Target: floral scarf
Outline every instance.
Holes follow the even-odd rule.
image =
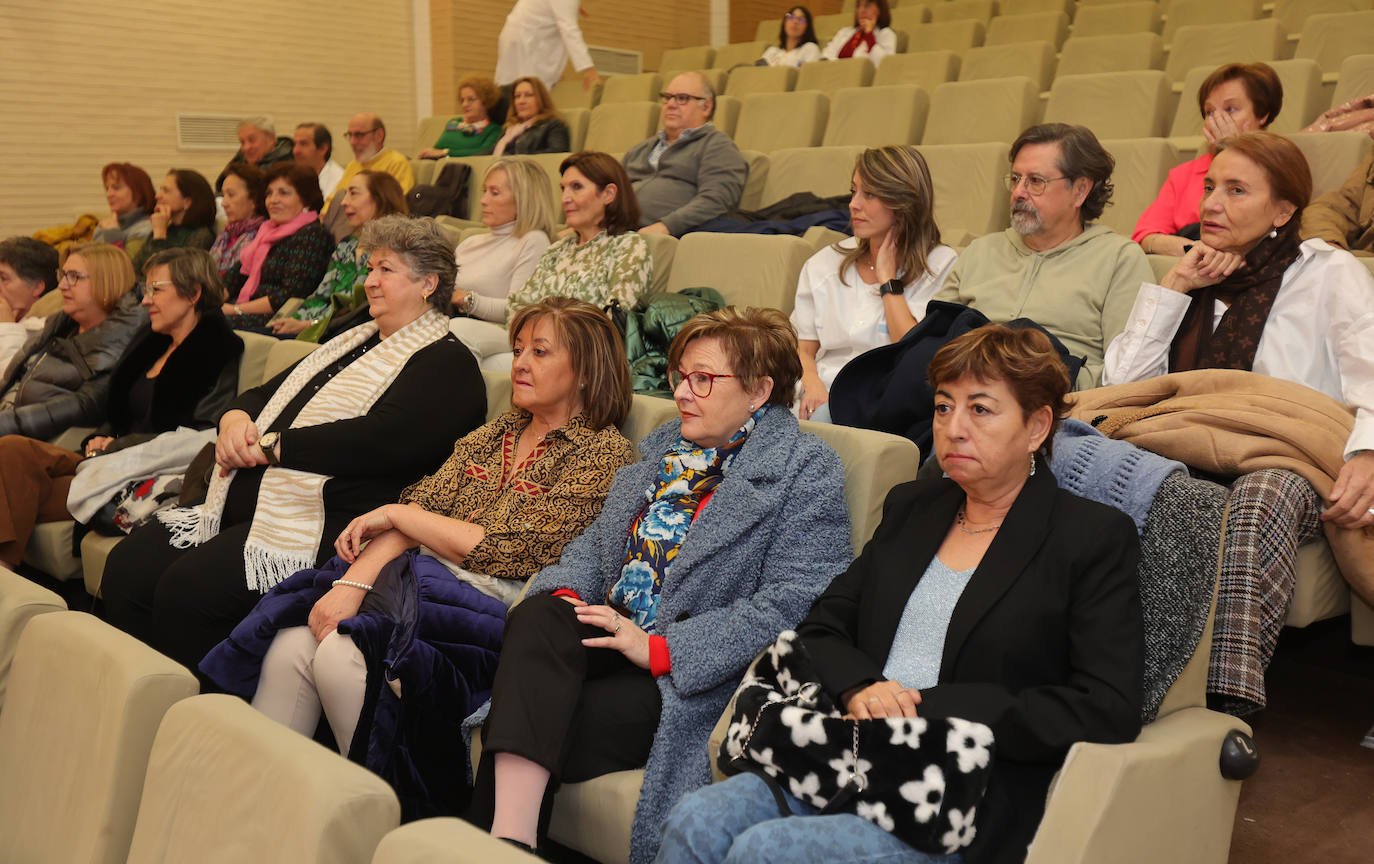
[[[645,493],[647,503],[630,530],[620,577],[608,593],[607,602],[645,631],[653,631],[664,576],[677,555],[700,508],[721,482],[764,409],[754,413],[726,444],[717,448],[702,448],[684,438],[679,440],[664,456],[654,483]]]
[[[262,216],[255,216],[248,219],[228,223],[223,231],[216,239],[210,250],[211,255],[215,258],[218,270],[223,278],[238,264],[242,249],[255,235],[258,229],[267,218]]]
[[[329,267],[316,290],[304,300],[291,317],[297,320],[315,323],[329,320],[336,311],[355,308],[367,299],[362,286],[367,275],[366,267],[369,256],[368,252],[358,252],[358,241],[355,235],[342,240],[332,255]],[[318,341],[326,328],[307,328],[307,332],[315,331],[311,337],[301,336],[305,341]]]

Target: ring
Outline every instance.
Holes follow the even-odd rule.
[[[621,630],[621,622],[617,616],[613,633],[618,634]]]
[[[870,702],[881,702],[880,698],[876,697],[869,697],[867,701]]]

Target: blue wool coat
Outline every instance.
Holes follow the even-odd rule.
[[[699,515],[664,578],[654,633],[667,638],[672,672],[657,679],[662,708],[635,817],[630,859],[633,864],[648,864],[656,856],[666,814],[682,796],[711,781],[706,742],[747,666],[781,631],[796,626],[831,580],[849,565],[851,553],[842,461],[828,445],[800,428],[788,410],[773,405],[763,414],[725,477]],[[567,544],[558,564],[543,569],[530,583],[530,594],[569,588],[596,604],[618,580],[631,524],[644,505],[664,453],[681,437],[681,420],[673,420],[646,436],[639,446],[645,460],[619,471],[600,515],[582,536]]]

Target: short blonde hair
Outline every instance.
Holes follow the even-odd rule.
[[[505,171],[509,187],[516,203],[517,211],[514,233],[515,237],[521,237],[533,230],[540,230],[552,240],[555,230],[555,204],[553,199],[552,184],[546,171],[537,163],[531,160],[500,157],[491,163],[482,177],[484,185],[494,170],[500,169]]]
[[[669,370],[678,369],[686,346],[697,338],[715,338],[729,360],[731,371],[746,391],[753,390],[765,376],[773,379],[772,391],[766,403],[788,408],[794,403],[796,387],[802,373],[796,332],[787,316],[778,309],[747,307],[742,311],[733,305],[700,314],[689,320],[680,330],[669,349]]]
[[[135,275],[129,256],[120,248],[104,243],[88,243],[68,248],[62,260],[64,265],[71,255],[79,254],[86,263],[91,284],[93,299],[107,312],[111,311],[122,296],[133,287]]]

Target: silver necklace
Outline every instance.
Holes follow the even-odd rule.
[[[966,508],[962,504],[956,516],[956,523],[958,528],[964,533],[968,535],[977,535],[991,532],[1000,528],[1001,522],[988,528],[973,529],[966,526]]]

